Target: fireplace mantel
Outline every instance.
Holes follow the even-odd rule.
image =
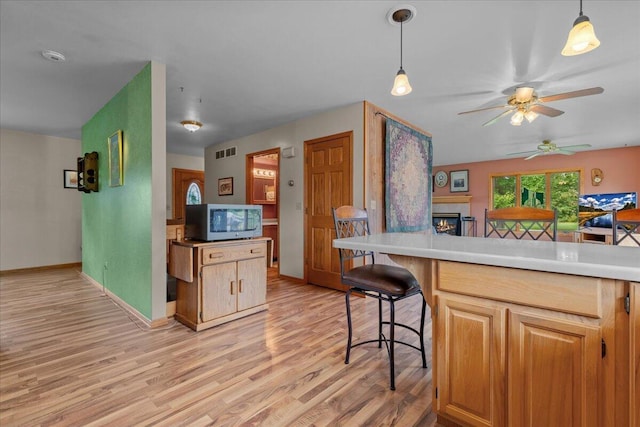
[[[432,199],[432,204],[470,204],[472,196],[433,196]]]

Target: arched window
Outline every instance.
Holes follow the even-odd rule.
[[[199,187],[196,183],[191,183],[188,188],[186,195],[186,204],[189,205],[201,204],[202,202],[202,198],[201,193]]]

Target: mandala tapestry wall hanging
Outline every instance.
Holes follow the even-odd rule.
[[[391,119],[386,119],[385,173],[385,188],[386,232],[395,232],[420,231],[431,227],[431,213],[432,147],[431,138]]]

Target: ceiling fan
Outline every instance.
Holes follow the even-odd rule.
[[[512,153],[507,155],[527,155],[524,160],[528,160],[541,155],[557,154],[570,155],[574,154],[576,149],[592,147],[590,144],[583,144],[564,146],[559,147],[554,143],[549,140],[543,140],[543,142],[537,146],[537,150]]]
[[[565,112],[543,105],[542,103],[603,93],[604,89],[600,87],[596,87],[541,97],[539,97],[532,87],[516,87],[514,94],[510,95],[505,105],[494,106],[473,110],[458,113],[459,115],[501,108],[506,108],[506,110],[490,120],[484,123],[483,126],[487,126],[493,124],[501,118],[513,112],[515,112],[511,118],[511,124],[515,126],[520,126],[525,117],[530,124],[540,113],[549,117],[557,117]]]

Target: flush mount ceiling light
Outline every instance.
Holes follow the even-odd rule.
[[[391,20],[396,23],[400,23],[400,68],[395,78],[391,94],[395,96],[403,96],[411,93],[412,89],[402,65],[403,41],[403,23],[408,22],[413,17],[414,13],[410,8],[403,8],[395,10],[390,16]]]
[[[51,50],[42,50],[41,55],[46,59],[53,62],[65,62],[66,60],[65,56],[62,54],[58,52]]]
[[[564,56],[572,56],[586,53],[597,48],[600,44],[600,41],[596,38],[593,26],[587,16],[583,15],[582,6],[582,0],[580,0],[580,10],[578,18],[574,22],[573,27],[569,34],[567,42],[561,53]]]
[[[180,123],[184,126],[185,130],[186,129],[190,132],[194,132],[198,130],[203,126],[201,122],[193,120],[185,120]]]

